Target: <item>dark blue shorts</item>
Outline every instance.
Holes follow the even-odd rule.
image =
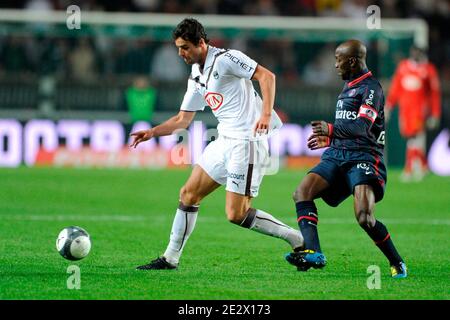
[[[336,207],[349,196],[353,194],[355,186],[360,185],[371,185],[374,191],[376,203],[383,198],[387,179],[386,168],[382,157],[375,153],[347,150],[342,149],[328,148],[323,154],[320,163],[310,171],[319,175],[325,179],[331,186],[319,195],[328,205]]]

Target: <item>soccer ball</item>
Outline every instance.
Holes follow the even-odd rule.
[[[71,226],[63,229],[59,234],[56,241],[56,247],[59,253],[65,258],[69,260],[79,260],[87,256],[91,248],[91,243],[89,234],[84,229],[77,226]]]

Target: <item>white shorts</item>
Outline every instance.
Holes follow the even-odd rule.
[[[241,140],[220,136],[218,139],[210,143],[205,149],[198,163],[214,181],[222,185],[226,185],[226,190],[236,193],[253,197],[258,196],[259,187],[264,176],[269,158],[268,145],[268,140],[266,139],[255,141]]]

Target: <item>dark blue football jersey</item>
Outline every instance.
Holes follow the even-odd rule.
[[[375,79],[370,71],[366,70],[363,73],[353,80],[346,82],[342,91],[338,97],[336,108],[335,120],[333,129],[331,147],[340,149],[357,150],[369,152],[374,152],[383,155],[385,139],[384,106],[385,100],[383,91],[379,82]]]

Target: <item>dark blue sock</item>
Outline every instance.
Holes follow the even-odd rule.
[[[376,220],[374,227],[362,226],[362,227],[367,233],[370,237],[375,243],[376,245],[388,259],[391,265],[398,265],[398,263],[403,261],[396,249],[388,231],[384,224]]]
[[[297,220],[299,227],[304,239],[305,249],[313,250],[317,252],[321,252],[320,244],[317,230],[318,218],[317,209],[313,201],[301,201],[296,203]]]

